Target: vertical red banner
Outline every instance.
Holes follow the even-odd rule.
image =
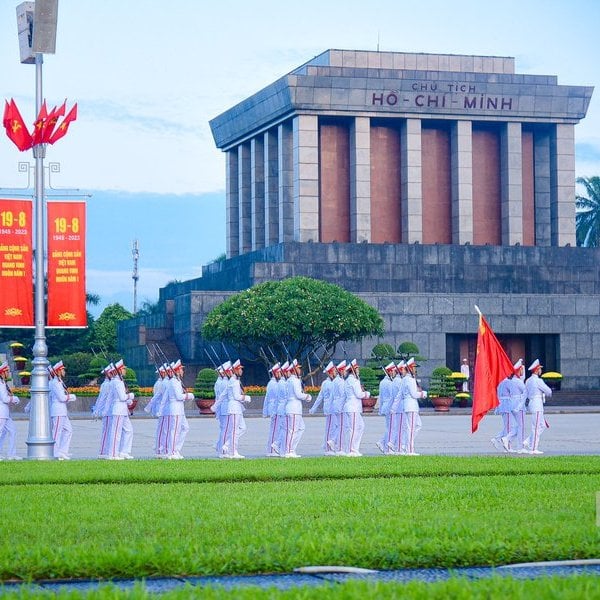
[[[32,200],[0,199],[0,327],[34,327],[32,263],[33,259],[32,248]]]
[[[85,202],[56,202],[47,202],[48,238],[48,304],[47,327],[87,327],[85,272]]]

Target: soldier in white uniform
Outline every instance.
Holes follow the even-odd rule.
[[[529,450],[531,454],[543,454],[539,447],[540,436],[548,426],[544,416],[544,405],[546,397],[552,396],[552,391],[541,377],[543,367],[538,358],[527,369],[532,373],[525,383],[527,397],[529,401],[528,409],[532,416],[532,423],[531,434],[524,442],[524,447]]]
[[[405,361],[401,360],[397,365],[397,375],[393,380],[393,399],[390,408],[390,436],[387,442],[387,454],[397,455],[405,452],[406,442],[404,437],[405,433],[404,423],[405,415],[404,410],[403,387],[403,381],[407,374],[407,367]]]
[[[509,386],[511,417],[509,423],[509,431],[501,440],[503,446],[506,451],[521,453],[526,452],[523,448],[524,414],[525,410],[526,394],[525,386],[520,377],[520,374],[523,369],[522,359],[519,359],[513,366],[513,375],[509,380]]]
[[[416,379],[416,364],[414,358],[410,358],[406,363],[407,373],[402,382],[403,413],[404,412],[403,434],[406,446],[406,455],[413,456],[418,456],[414,449],[415,439],[421,428],[421,419],[419,413],[419,407],[418,400],[427,398],[427,392],[419,388]]]
[[[227,418],[227,388],[230,376],[232,375],[232,366],[229,360],[216,368],[218,376],[214,386],[215,402],[211,407],[211,411],[215,414],[219,427],[219,434],[215,446],[217,456],[225,458],[225,456],[222,452],[223,445],[225,444],[225,429]]]
[[[348,374],[345,383],[345,401],[343,409],[344,429],[344,445],[343,450],[345,455],[353,457],[363,456],[360,452],[360,445],[364,431],[364,421],[362,415],[362,398],[370,398],[370,393],[364,390],[360,382],[360,370],[356,359],[353,359],[349,365]]]
[[[168,402],[165,407],[165,413],[170,417],[169,424],[170,425],[167,437],[166,459],[182,459],[183,456],[181,452],[189,429],[189,425],[185,413],[185,407],[184,402],[189,401],[194,399],[194,395],[184,390],[183,385],[184,367],[179,359],[171,365],[174,376],[167,381],[166,392]]]
[[[390,362],[384,369],[385,373],[385,377],[381,381],[379,387],[379,407],[378,411],[380,415],[384,416],[385,422],[385,427],[382,437],[376,443],[377,448],[385,455],[388,451],[388,444],[391,440],[392,433],[391,428],[391,406],[394,399],[394,384],[393,380],[397,372],[396,366],[394,362]]]
[[[278,430],[278,421],[277,408],[279,400],[279,387],[278,382],[281,377],[281,365],[277,361],[269,370],[271,376],[267,384],[265,394],[262,414],[263,418],[270,418],[268,437],[266,447],[266,456],[270,457],[279,455],[272,448],[273,443],[275,443]]]
[[[113,460],[120,460],[134,458],[131,454],[133,435],[133,430],[129,416],[129,406],[133,405],[134,394],[127,391],[123,378],[126,368],[122,359],[115,364],[116,376],[112,378],[110,382],[111,422],[111,429],[109,438],[108,459]]]
[[[331,436],[327,441],[327,445],[328,449],[336,454],[341,454],[344,452],[343,445],[343,410],[345,402],[345,381],[347,365],[346,361],[342,360],[336,367],[336,375],[333,380],[333,390],[331,410]]]
[[[50,413],[52,424],[52,436],[54,440],[54,456],[60,460],[69,460],[71,456],[69,452],[73,429],[68,415],[67,404],[76,400],[76,396],[69,393],[63,379],[66,373],[65,367],[62,360],[54,364],[50,371],[49,391]]]
[[[247,429],[243,415],[245,409],[244,405],[251,401],[250,396],[245,395],[240,380],[243,373],[243,366],[238,358],[232,365],[232,375],[228,383],[227,392],[227,420],[225,428],[225,443],[222,448],[222,454],[228,458],[241,459],[246,458],[239,453],[239,439],[245,434]]]
[[[271,446],[271,451],[279,456],[285,453],[287,429],[287,425],[285,408],[287,401],[287,380],[289,376],[289,362],[285,361],[281,366],[281,376],[278,382],[278,396],[276,410],[277,424],[277,428],[275,432],[275,439]]]
[[[322,447],[325,455],[333,455],[336,453],[328,447],[328,440],[332,440],[333,424],[333,419],[332,410],[334,387],[333,381],[336,375],[336,368],[331,360],[322,372],[326,375],[326,379],[322,382],[319,393],[313,405],[309,410],[309,414],[315,414],[322,403],[323,405],[323,412],[325,416],[325,429],[323,446]]]
[[[15,396],[9,388],[7,382],[10,376],[10,369],[7,362],[0,363],[0,451],[1,453],[5,438],[7,441],[7,460],[21,460],[21,457],[16,454],[16,427],[10,415],[9,406],[19,404],[19,398]]]
[[[295,358],[288,369],[289,375],[287,382],[287,399],[285,408],[286,414],[286,435],[285,458],[298,458],[299,456],[296,452],[299,443],[305,429],[304,420],[302,414],[302,402],[309,402],[313,398],[308,394],[303,392],[301,379],[302,371],[302,367]]]
[[[112,388],[110,381],[116,373],[115,366],[111,363],[102,370],[104,378],[100,386],[98,396],[96,402],[92,408],[92,413],[95,418],[100,418],[102,422],[100,441],[100,446],[98,458],[103,459],[108,458],[108,450],[110,442],[110,434],[112,418],[111,412]]]
[[[499,403],[495,410],[495,414],[500,415],[502,419],[502,429],[495,437],[491,438],[491,442],[497,450],[508,452],[507,437],[511,430],[512,409],[511,396],[513,372],[503,379],[498,385],[496,391]]]
[[[166,455],[166,450],[165,441],[161,426],[165,422],[159,417],[163,416],[164,406],[164,400],[166,389],[167,377],[165,365],[159,365],[156,370],[157,375],[157,379],[153,387],[153,394],[151,399],[144,408],[145,412],[157,418],[157,422],[155,434],[155,439],[154,452],[156,458],[164,458]]]

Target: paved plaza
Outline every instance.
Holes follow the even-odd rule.
[[[426,410],[421,413],[423,426],[415,445],[416,451],[423,455],[499,455],[490,442],[491,437],[497,434],[501,428],[501,417],[489,414],[481,421],[477,433],[471,434],[471,418],[469,409],[453,409],[450,413],[442,414]],[[600,454],[600,407],[554,407],[545,413],[550,427],[542,436],[540,447],[546,455],[581,455]],[[215,458],[214,444],[218,435],[218,425],[216,419],[210,416],[197,416],[197,410],[195,415],[188,415],[190,430],[182,452],[186,458]],[[73,432],[71,451],[73,459],[92,459],[97,457],[101,426],[101,421],[87,418],[72,418]],[[240,442],[240,453],[249,458],[264,458],[269,421],[256,414],[251,414],[246,418],[247,432]],[[132,454],[137,458],[148,459],[152,457],[156,419],[145,418],[140,415],[132,418],[134,433]],[[306,430],[297,451],[303,456],[318,456],[322,454],[321,447],[324,429],[324,416],[305,416]],[[365,430],[360,451],[365,455],[381,455],[374,444],[384,432],[384,418],[378,415],[369,414],[365,416]],[[27,456],[28,421],[23,418],[16,418],[18,455]],[[529,455],[511,455],[510,459],[537,458]],[[526,424],[529,429],[530,418],[528,414]]]

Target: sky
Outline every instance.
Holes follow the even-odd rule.
[[[328,48],[505,56],[515,57],[517,73],[558,76],[558,84],[597,86],[586,117],[576,128],[576,175],[600,175],[600,3],[595,0],[506,0],[500,3],[477,0],[412,0],[305,0],[300,4],[269,0],[171,0],[59,0],[56,54],[44,56],[43,93],[49,105],[78,102],[78,118],[65,138],[48,148],[46,162],[60,162],[60,173],[53,173],[49,182],[58,194],[81,195],[87,199],[87,290],[100,295],[101,304],[92,311],[97,315],[108,303],[119,302],[129,310],[133,309],[132,242],[139,240],[137,303],[157,301],[159,288],[171,281],[200,277],[202,266],[225,252],[225,155],[215,147],[208,121]],[[15,10],[20,1],[0,0],[0,100],[14,98],[28,124],[35,120],[35,65],[20,64]],[[34,162],[31,152],[20,153],[5,136],[0,143],[0,193],[3,198],[29,182],[17,168],[20,161]]]

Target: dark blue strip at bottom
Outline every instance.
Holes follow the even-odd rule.
[[[475,580],[494,576],[521,579],[536,579],[544,577],[558,576],[593,575],[600,576],[600,564],[586,565],[537,566],[521,567],[479,567],[448,569],[407,569],[375,572],[366,574],[344,573],[332,573],[306,574],[299,573],[239,576],[205,576],[199,577],[130,579],[114,580],[41,581],[33,584],[5,583],[0,589],[0,593],[15,591],[52,591],[58,593],[62,591],[92,591],[108,585],[124,590],[130,590],[138,583],[143,582],[146,591],[152,593],[162,593],[182,588],[186,585],[197,587],[220,587],[226,589],[244,588],[248,587],[273,588],[283,590],[304,586],[315,586],[361,580],[406,583],[411,581],[432,582],[443,581],[457,577]]]

